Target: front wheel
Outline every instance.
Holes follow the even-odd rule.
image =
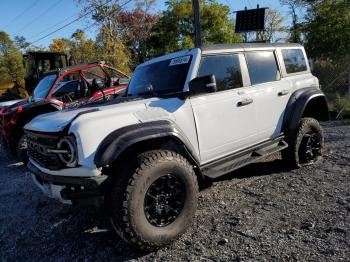
[[[321,127],[319,123],[316,119],[312,118],[302,118],[297,129],[294,132],[290,133],[287,139],[289,145],[286,149],[282,151],[282,159],[288,164],[293,167],[300,167],[304,165],[309,165],[315,163],[321,159],[322,159],[324,152],[324,135]]]
[[[190,224],[195,213],[197,205],[197,200],[198,186],[196,177],[192,167],[185,158],[174,152],[166,150],[158,150],[144,153],[137,156],[137,164],[130,170],[118,175],[123,178],[116,182],[112,195],[112,223],[118,234],[127,242],[140,249],[147,250],[152,250],[168,244],[178,238],[187,228]]]

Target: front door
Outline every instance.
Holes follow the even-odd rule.
[[[191,102],[196,123],[200,154],[202,164],[209,162],[239,150],[256,142],[257,129],[254,111],[255,106],[254,102],[255,96],[255,91],[249,87],[247,82],[241,77],[247,72],[243,54],[227,54],[217,55],[203,56],[200,65],[198,76],[203,76],[211,74],[215,75],[217,83],[218,91],[214,93],[202,94],[191,98]]]

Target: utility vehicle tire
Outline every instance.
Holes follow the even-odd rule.
[[[185,158],[175,152],[166,150],[155,150],[139,154],[135,159],[133,167],[125,170],[119,174],[112,191],[111,197],[112,213],[112,222],[113,226],[120,237],[130,244],[142,250],[153,250],[164,246],[177,239],[189,226],[196,211],[197,205],[198,184],[196,176],[192,167]]]
[[[18,140],[17,149],[17,155],[18,159],[26,165],[28,163],[29,159],[28,155],[27,154],[27,149],[28,145],[27,144],[27,140],[25,135],[22,135],[19,141]]]
[[[288,148],[282,151],[282,159],[290,166],[294,168],[298,168],[304,165],[308,165],[313,164],[322,159],[324,152],[324,135],[321,127],[319,123],[316,119],[312,118],[302,118],[297,129],[295,131],[288,134],[287,135]]]

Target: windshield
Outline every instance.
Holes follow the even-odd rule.
[[[136,69],[131,79],[130,83],[128,87],[128,96],[141,95],[149,94],[150,95],[159,95],[168,93],[179,92],[183,90],[185,81],[187,76],[192,56],[184,56],[176,58],[162,61],[144,66],[140,67]]]
[[[40,81],[34,90],[33,95],[33,99],[36,100],[45,99],[47,96],[49,92],[57,77],[57,75],[55,74],[50,74],[41,79]]]

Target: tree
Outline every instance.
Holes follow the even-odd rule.
[[[23,61],[23,57],[19,50],[6,32],[2,31],[0,33],[0,84],[5,84],[11,82],[12,80],[16,80],[19,82],[24,79],[25,71]]]
[[[163,12],[157,24],[152,29],[148,43],[148,47],[151,51],[152,55],[156,56],[182,49],[185,49],[194,47],[194,24],[192,4],[192,0],[171,0],[167,2],[167,10]],[[241,38],[233,33],[234,29],[234,20],[229,18],[230,9],[227,6],[220,4],[214,0],[200,0],[201,23],[202,37],[202,43],[205,44],[231,43],[240,42]]]
[[[31,44],[27,42],[25,37],[23,36],[15,36],[14,41],[14,42],[16,46],[20,51],[25,52],[25,51],[30,45]]]
[[[82,30],[77,30],[76,32],[72,34],[71,45],[70,55],[74,58],[75,62],[80,63],[102,60],[101,55],[102,57],[101,47],[96,44],[96,42],[91,39],[87,39],[86,35],[85,34]]]
[[[306,22],[304,28],[306,40],[306,46],[310,55],[314,58],[318,57],[321,58],[330,58],[340,60],[349,59],[350,41],[350,14],[349,9],[350,5],[348,0],[309,0],[305,2],[309,3],[307,11]]]
[[[256,40],[272,42],[277,42],[283,39],[282,34],[286,32],[285,25],[284,27],[284,22],[285,18],[276,10],[272,9],[268,9],[266,10],[265,19],[265,28],[264,32],[258,33],[258,39]]]
[[[303,8],[307,5],[306,4],[305,1],[301,0],[280,0],[280,4],[287,6],[292,17],[292,23],[289,29],[290,34],[289,41],[291,42],[298,43],[302,43],[302,24],[300,21],[300,17],[298,16],[298,12]]]
[[[158,15],[152,14],[145,10],[141,9],[141,7],[139,7],[134,10],[130,11],[125,11],[118,13],[116,19],[119,24],[120,31],[121,37],[130,51],[132,63],[131,67],[133,68],[139,64],[143,62],[149,57],[149,53],[147,49],[147,41],[149,37],[151,31],[157,22],[159,17]],[[146,7],[147,9],[150,7]]]
[[[85,13],[89,10],[93,10],[91,19],[92,18],[99,29],[99,32],[95,41],[102,51],[99,56],[109,64],[127,73],[130,72],[130,55],[121,37],[119,24],[116,19],[117,14],[123,10],[122,6],[117,3],[113,1],[107,2],[103,0],[78,0],[77,2],[83,6],[83,13]]]
[[[61,38],[54,38],[49,46],[50,51],[55,52],[62,52],[66,54],[70,54],[71,50],[71,42],[69,39]]]
[[[135,0],[135,4],[137,8],[135,9],[139,9],[141,10],[145,13],[150,13],[152,7],[156,4],[156,0]]]
[[[74,34],[73,32],[71,39],[59,38],[53,39],[49,47],[50,51],[55,52],[62,52],[69,55],[73,57],[76,63],[83,63],[100,60],[103,60],[103,53],[101,47],[97,45],[97,43],[91,39],[87,39],[85,33],[81,30],[77,30]]]

